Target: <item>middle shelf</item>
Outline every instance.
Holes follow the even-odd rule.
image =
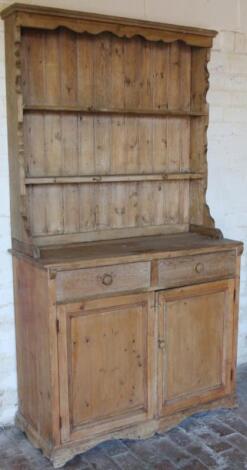
[[[115,175],[101,175],[79,176],[60,176],[38,177],[25,177],[25,185],[33,185],[56,184],[77,184],[86,183],[126,182],[137,181],[164,181],[187,180],[200,180],[204,177],[203,173],[185,172],[178,172],[174,173],[147,174]]]
[[[65,106],[59,105],[36,104],[34,105],[23,105],[23,112],[40,112],[69,113],[109,115],[135,116],[170,117],[200,117],[207,116],[208,114],[207,110],[201,111],[194,111],[183,109],[168,109],[164,108],[150,109],[135,108],[131,109],[115,108],[104,108],[84,107],[76,105]]]

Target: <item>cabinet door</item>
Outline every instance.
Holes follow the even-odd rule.
[[[58,307],[59,311],[59,365],[60,387],[60,403],[62,423],[62,440],[87,438],[89,433],[106,432],[121,426],[134,424],[153,416],[153,390],[154,386],[152,374],[154,341],[153,334],[153,294],[139,294],[86,301],[79,304],[70,304]]]
[[[168,415],[173,413],[223,396],[231,393],[231,371],[233,347],[234,284],[234,280],[229,280],[170,290],[159,293],[159,336],[158,340],[159,348],[159,412],[160,416]]]

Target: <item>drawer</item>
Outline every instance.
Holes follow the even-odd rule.
[[[56,283],[57,291],[57,301],[70,301],[85,297],[110,293],[116,293],[126,291],[131,291],[150,287],[150,262],[138,262],[126,264],[105,266],[102,267],[62,271],[57,273]]]
[[[234,277],[236,268],[236,255],[234,251],[226,252],[181,257],[162,260],[158,261],[158,288],[172,288],[172,287],[188,285],[202,281],[208,281],[216,279]]]

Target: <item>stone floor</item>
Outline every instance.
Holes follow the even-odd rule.
[[[120,469],[127,470],[151,469],[164,470],[182,469],[187,470],[222,469],[233,470],[240,470],[247,469],[247,364],[238,367],[238,390],[239,408],[234,410],[221,410],[198,414],[188,419],[172,430],[163,434],[158,434],[148,440],[138,441],[123,440],[115,441],[109,441],[81,455],[76,457],[63,468],[67,470],[87,470],[91,469],[108,470]],[[42,456],[41,452],[30,445],[22,432],[13,427],[0,429],[0,470],[47,470],[52,468],[48,460]]]

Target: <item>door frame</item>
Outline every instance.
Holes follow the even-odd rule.
[[[171,289],[157,292],[157,304],[159,309],[158,318],[158,344],[161,340],[164,349],[158,348],[158,394],[157,407],[159,417],[169,416],[173,414],[195,406],[219,399],[232,393],[232,362],[234,342],[233,339],[234,315],[234,302],[235,280],[230,280],[224,280],[184,287]],[[225,292],[225,307],[226,311],[224,317],[223,348],[223,359],[222,364],[221,385],[196,392],[194,391],[190,394],[187,393],[173,399],[168,400],[165,395],[164,384],[167,366],[166,355],[166,329],[165,324],[166,304],[170,301],[193,297],[199,297],[203,295],[216,293],[217,292]]]
[[[58,305],[57,312],[59,323],[58,343],[60,406],[60,415],[61,441],[65,443],[69,441],[89,438],[90,435],[98,435],[143,422],[154,418],[156,399],[156,386],[155,382],[156,376],[156,352],[155,350],[157,342],[155,335],[157,328],[155,328],[155,311],[154,304],[155,296],[152,291],[151,293],[132,294],[87,300],[80,302]],[[69,368],[69,345],[68,338],[69,330],[68,326],[71,316],[94,313],[109,308],[118,308],[122,306],[135,305],[145,305],[147,317],[146,340],[147,359],[146,368],[146,379],[147,383],[146,394],[146,404],[145,409],[131,410],[127,413],[117,416],[111,416],[83,424],[79,427],[73,428],[71,421],[71,415],[70,408],[71,406],[69,384],[70,379]]]

